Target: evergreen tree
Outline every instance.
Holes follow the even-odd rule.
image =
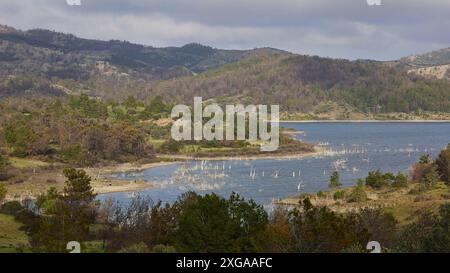
[[[441,151],[441,152],[436,160],[437,170],[439,173],[440,179],[445,182],[445,183],[450,185],[450,143],[445,150]]]
[[[343,185],[341,183],[340,181],[340,177],[339,172],[335,170],[332,174],[330,178],[329,187],[332,188],[337,188]]]
[[[6,157],[5,157],[0,154],[0,181],[3,180],[7,180],[5,179],[6,173],[6,169],[9,163]]]
[[[394,182],[392,184],[393,187],[399,188],[406,187],[408,183],[408,177],[405,175],[399,172],[395,178]]]
[[[6,196],[7,192],[5,185],[2,183],[0,183],[0,204],[2,203]]]
[[[360,179],[361,180],[358,180],[357,186],[354,188],[349,197],[348,201],[351,202],[363,202],[367,200],[367,195],[365,191],[364,181]]]
[[[86,240],[89,234],[89,227],[94,221],[93,215],[95,195],[90,184],[91,179],[83,170],[69,169],[65,169],[64,174],[67,178],[66,185],[62,195],[56,195],[55,190],[50,190],[46,197],[39,199],[37,205],[47,205],[49,206],[44,215],[40,218],[37,230],[32,233],[30,244],[35,251],[40,252],[66,252],[66,246],[69,241],[77,241],[82,243]]]
[[[429,164],[431,161],[430,155],[428,154],[421,156],[419,160],[419,164]]]
[[[421,182],[424,184],[427,189],[433,188],[439,181],[439,174],[436,166],[433,166],[431,170],[427,173],[424,176]]]

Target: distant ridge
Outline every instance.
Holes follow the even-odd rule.
[[[450,82],[443,80],[448,78],[448,65],[450,61],[450,48],[421,55],[407,57],[393,62],[382,62],[367,60],[352,61],[294,54],[273,48],[262,48],[247,50],[223,50],[195,43],[187,44],[181,47],[156,48],[118,40],[104,41],[79,38],[73,35],[40,29],[21,31],[5,26],[0,26],[0,96],[64,96],[84,93],[104,99],[123,100],[130,96],[146,99],[160,94],[167,102],[191,102],[193,96],[200,96],[222,103],[228,102],[280,104],[283,111],[309,113],[316,115],[324,113],[338,113],[337,118],[349,119],[356,115],[401,112],[406,113],[428,111],[450,113]]]

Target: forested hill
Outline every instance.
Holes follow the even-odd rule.
[[[9,88],[1,88],[1,95],[32,93],[36,91],[41,94],[52,95],[60,93],[83,92],[92,95],[112,99],[122,99],[130,95],[135,95],[139,90],[143,90],[149,83],[184,76],[190,76],[228,63],[255,56],[283,52],[279,50],[268,48],[262,48],[250,50],[222,50],[194,43],[179,47],[156,48],[117,40],[103,41],[78,38],[74,35],[61,33],[40,29],[22,31],[9,27],[0,25],[0,80]],[[18,78],[15,83],[4,82],[12,76]]]
[[[427,53],[426,54],[414,55],[403,58],[398,61],[398,67],[406,69],[410,74],[418,75],[424,77],[429,78],[450,80],[450,48],[446,48],[444,49],[438,50]]]
[[[294,55],[272,55],[251,59],[227,65],[192,77],[188,77],[162,82],[152,89],[152,93],[164,94],[168,93],[180,100],[190,100],[193,95],[201,95],[207,98],[219,98],[223,101],[240,99],[255,103],[279,103],[285,111],[297,111],[306,112],[320,109],[327,111],[325,104],[330,101],[347,106],[351,111],[374,112],[410,112],[418,110],[450,112],[450,83],[446,81],[427,79],[408,74],[403,70],[388,66],[381,62],[369,61],[353,61]]]
[[[103,41],[83,39],[71,35],[44,30],[21,31],[3,26],[0,30],[0,96],[64,96],[83,93],[105,99],[123,100],[130,96],[146,99],[160,94],[169,102],[192,102],[193,95],[224,102],[279,103],[283,111],[325,113],[337,105],[346,112],[371,113],[438,111],[450,113],[450,82],[446,80],[446,71],[440,78],[418,69],[427,69],[431,67],[448,65],[448,49],[426,55],[407,58],[388,63],[364,60],[353,61],[298,55],[270,48],[247,50],[221,50],[198,44],[191,44],[181,47],[157,48],[120,41]]]
[[[80,65],[87,65],[89,60],[100,60],[108,62],[113,65],[128,69],[150,72],[160,69],[169,69],[178,66],[182,66],[195,73],[199,73],[235,61],[262,53],[279,52],[283,51],[267,48],[248,50],[222,50],[194,43],[179,47],[156,48],[118,40],[104,41],[79,38],[73,35],[61,33],[40,29],[35,29],[27,31],[21,31],[11,28],[0,26],[0,40],[2,44],[2,54],[0,60],[4,61],[25,60],[25,58],[37,61],[46,61],[50,64],[60,60],[70,61],[69,57],[79,57]],[[26,50],[36,52],[20,52],[21,48]],[[32,59],[39,57],[49,59]],[[40,52],[44,56],[37,56]]]
[[[433,66],[450,64],[450,48],[444,48],[446,49],[442,49],[423,54],[414,55],[410,56],[400,59],[400,62],[415,66]]]

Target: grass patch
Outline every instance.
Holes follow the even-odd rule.
[[[12,167],[19,168],[35,168],[44,167],[49,165],[50,164],[42,161],[21,158],[11,157],[13,158],[9,158],[9,162],[10,162]]]
[[[234,151],[238,151],[241,149],[239,148],[223,147],[212,147],[210,148],[201,148],[200,152],[225,152]]]
[[[151,137],[148,138],[148,143],[152,145],[155,148],[159,148],[164,144],[166,140],[162,139],[155,139]]]
[[[0,253],[6,253],[17,252],[16,248],[23,246],[28,246],[28,238],[24,231],[19,230],[21,226],[21,224],[14,220],[14,217],[9,215],[0,214]]]

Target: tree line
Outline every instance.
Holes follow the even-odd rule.
[[[123,204],[113,200],[97,201],[90,184],[90,178],[83,170],[67,169],[63,171],[67,179],[63,192],[58,192],[53,188],[37,198],[36,202],[9,202],[2,205],[0,212],[13,215],[23,226],[29,237],[31,251],[40,252],[65,252],[67,241],[79,241],[85,249],[97,252],[206,252],[233,253],[270,252],[291,253],[336,252],[367,252],[365,247],[369,241],[378,241],[382,246],[384,252],[448,252],[450,248],[449,226],[450,212],[450,203],[443,203],[437,212],[423,210],[417,220],[401,226],[392,214],[381,208],[368,208],[345,213],[334,212],[326,206],[314,206],[308,197],[301,200],[299,208],[289,209],[279,206],[270,213],[252,200],[247,200],[234,193],[226,199],[213,193],[202,195],[192,192],[185,193],[172,203],[155,202],[150,199],[140,196],[131,199],[129,203]],[[449,185],[450,153],[450,144],[434,161],[426,155],[414,166],[411,179],[416,180],[423,186],[420,190],[430,189],[430,182],[434,179],[440,180]],[[404,175],[394,175],[377,171],[370,173],[363,181],[367,187],[404,187]],[[332,181],[335,186],[340,177],[333,174]],[[87,247],[95,241],[96,247]],[[358,184],[354,191],[362,185]]]

